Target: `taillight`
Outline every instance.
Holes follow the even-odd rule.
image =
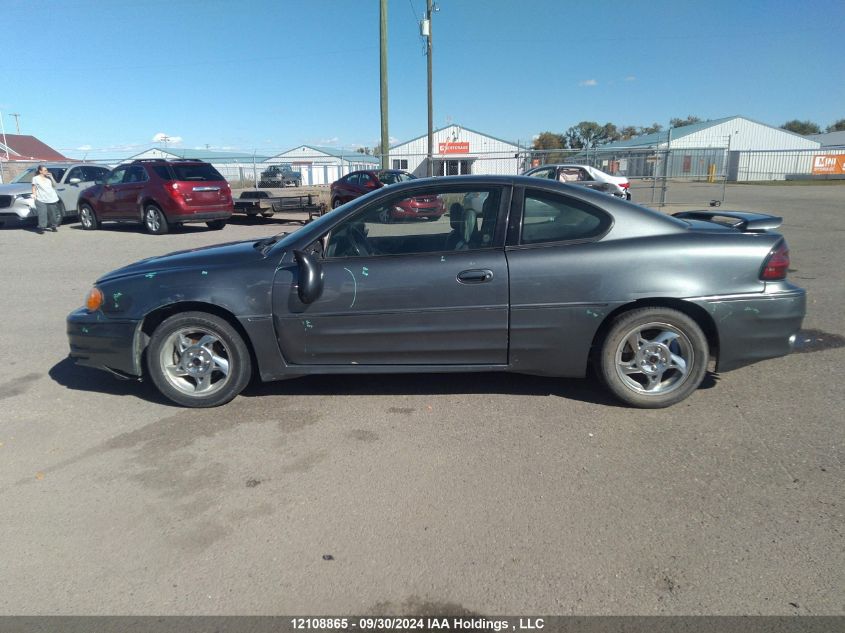
[[[764,263],[760,277],[761,280],[772,281],[785,279],[790,265],[789,251],[785,242],[781,241],[773,251],[768,256]]]
[[[623,182],[625,183],[620,183],[619,186],[624,189],[628,189],[630,187],[630,183],[628,182]]]
[[[170,182],[165,188],[166,190],[173,198],[178,199],[181,195],[179,184],[178,182]]]

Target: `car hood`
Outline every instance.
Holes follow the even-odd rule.
[[[24,193],[31,193],[32,189],[32,185],[29,183],[12,183],[8,184],[4,184],[0,185],[0,195],[14,195]]]
[[[169,272],[195,269],[199,270],[223,266],[230,267],[236,263],[248,260],[259,260],[264,258],[261,248],[255,246],[259,240],[253,239],[244,241],[234,242],[181,251],[145,259],[112,271],[101,277],[97,280],[97,284],[127,277],[142,275],[156,275]]]

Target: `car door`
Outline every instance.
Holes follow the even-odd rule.
[[[123,178],[123,182],[116,186],[116,213],[118,218],[132,220],[140,220],[141,216],[141,210],[138,201],[145,186],[148,179],[146,171],[141,165],[136,164],[129,166]]]
[[[510,188],[499,185],[470,188],[438,183],[379,198],[335,225],[320,244],[323,285],[322,295],[311,304],[303,304],[297,294],[298,269],[292,262],[280,268],[275,279],[273,299],[276,329],[281,350],[288,363],[308,365],[505,365],[508,361],[508,314],[509,280],[503,245],[504,233],[501,222],[509,204]],[[439,196],[450,213],[434,221],[384,222],[384,211],[418,196]],[[471,190],[485,196],[484,214],[463,209],[462,201]]]
[[[122,185],[128,166],[119,166],[110,172],[104,183],[100,194],[96,211],[101,220],[111,220],[120,218],[118,200],[119,189]]]
[[[557,173],[557,179],[568,184],[572,184],[604,192],[608,192],[609,187],[607,183],[597,181],[589,171],[585,167],[579,166],[563,166],[558,168]]]

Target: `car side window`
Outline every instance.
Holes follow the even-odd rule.
[[[362,187],[368,187],[373,181],[372,177],[366,173],[360,173],[359,176],[359,181],[357,184]]]
[[[128,168],[123,167],[119,167],[112,171],[106,180],[106,184],[110,185],[114,185],[122,183],[125,174]]]
[[[345,183],[351,185],[358,185],[359,181],[359,174],[352,174],[348,176],[347,176],[345,180]]]
[[[528,174],[529,176],[538,178],[553,179],[554,177],[554,168],[544,168],[546,169],[541,169]]]
[[[139,165],[133,165],[128,169],[124,178],[124,183],[139,183],[144,182],[148,179],[144,168]]]
[[[81,181],[85,180],[83,171],[83,167],[73,167],[69,172],[65,181],[69,183],[72,178],[77,178]]]
[[[608,214],[582,201],[552,193],[536,190],[527,190],[525,194],[522,229],[520,243],[524,245],[553,242],[583,240],[597,237],[604,234],[613,222]]]
[[[440,185],[412,194],[397,194],[373,203],[335,227],[329,236],[325,253],[326,258],[343,258],[478,250],[494,247],[494,236],[502,195],[502,188],[456,189]]]

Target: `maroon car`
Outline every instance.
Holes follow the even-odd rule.
[[[105,221],[142,223],[149,233],[158,234],[168,233],[169,228],[186,223],[204,222],[212,230],[222,229],[233,213],[233,201],[230,187],[226,180],[211,164],[197,160],[140,159],[119,166],[110,173],[103,182],[82,192],[79,198],[79,218],[84,230],[94,230]]]
[[[360,196],[386,186],[415,179],[414,175],[408,172],[399,170],[361,170],[350,173],[331,184],[331,206],[335,208]],[[436,196],[424,196],[404,200],[382,213],[381,221],[386,223],[406,219],[436,220],[445,213],[445,206],[442,200]]]

